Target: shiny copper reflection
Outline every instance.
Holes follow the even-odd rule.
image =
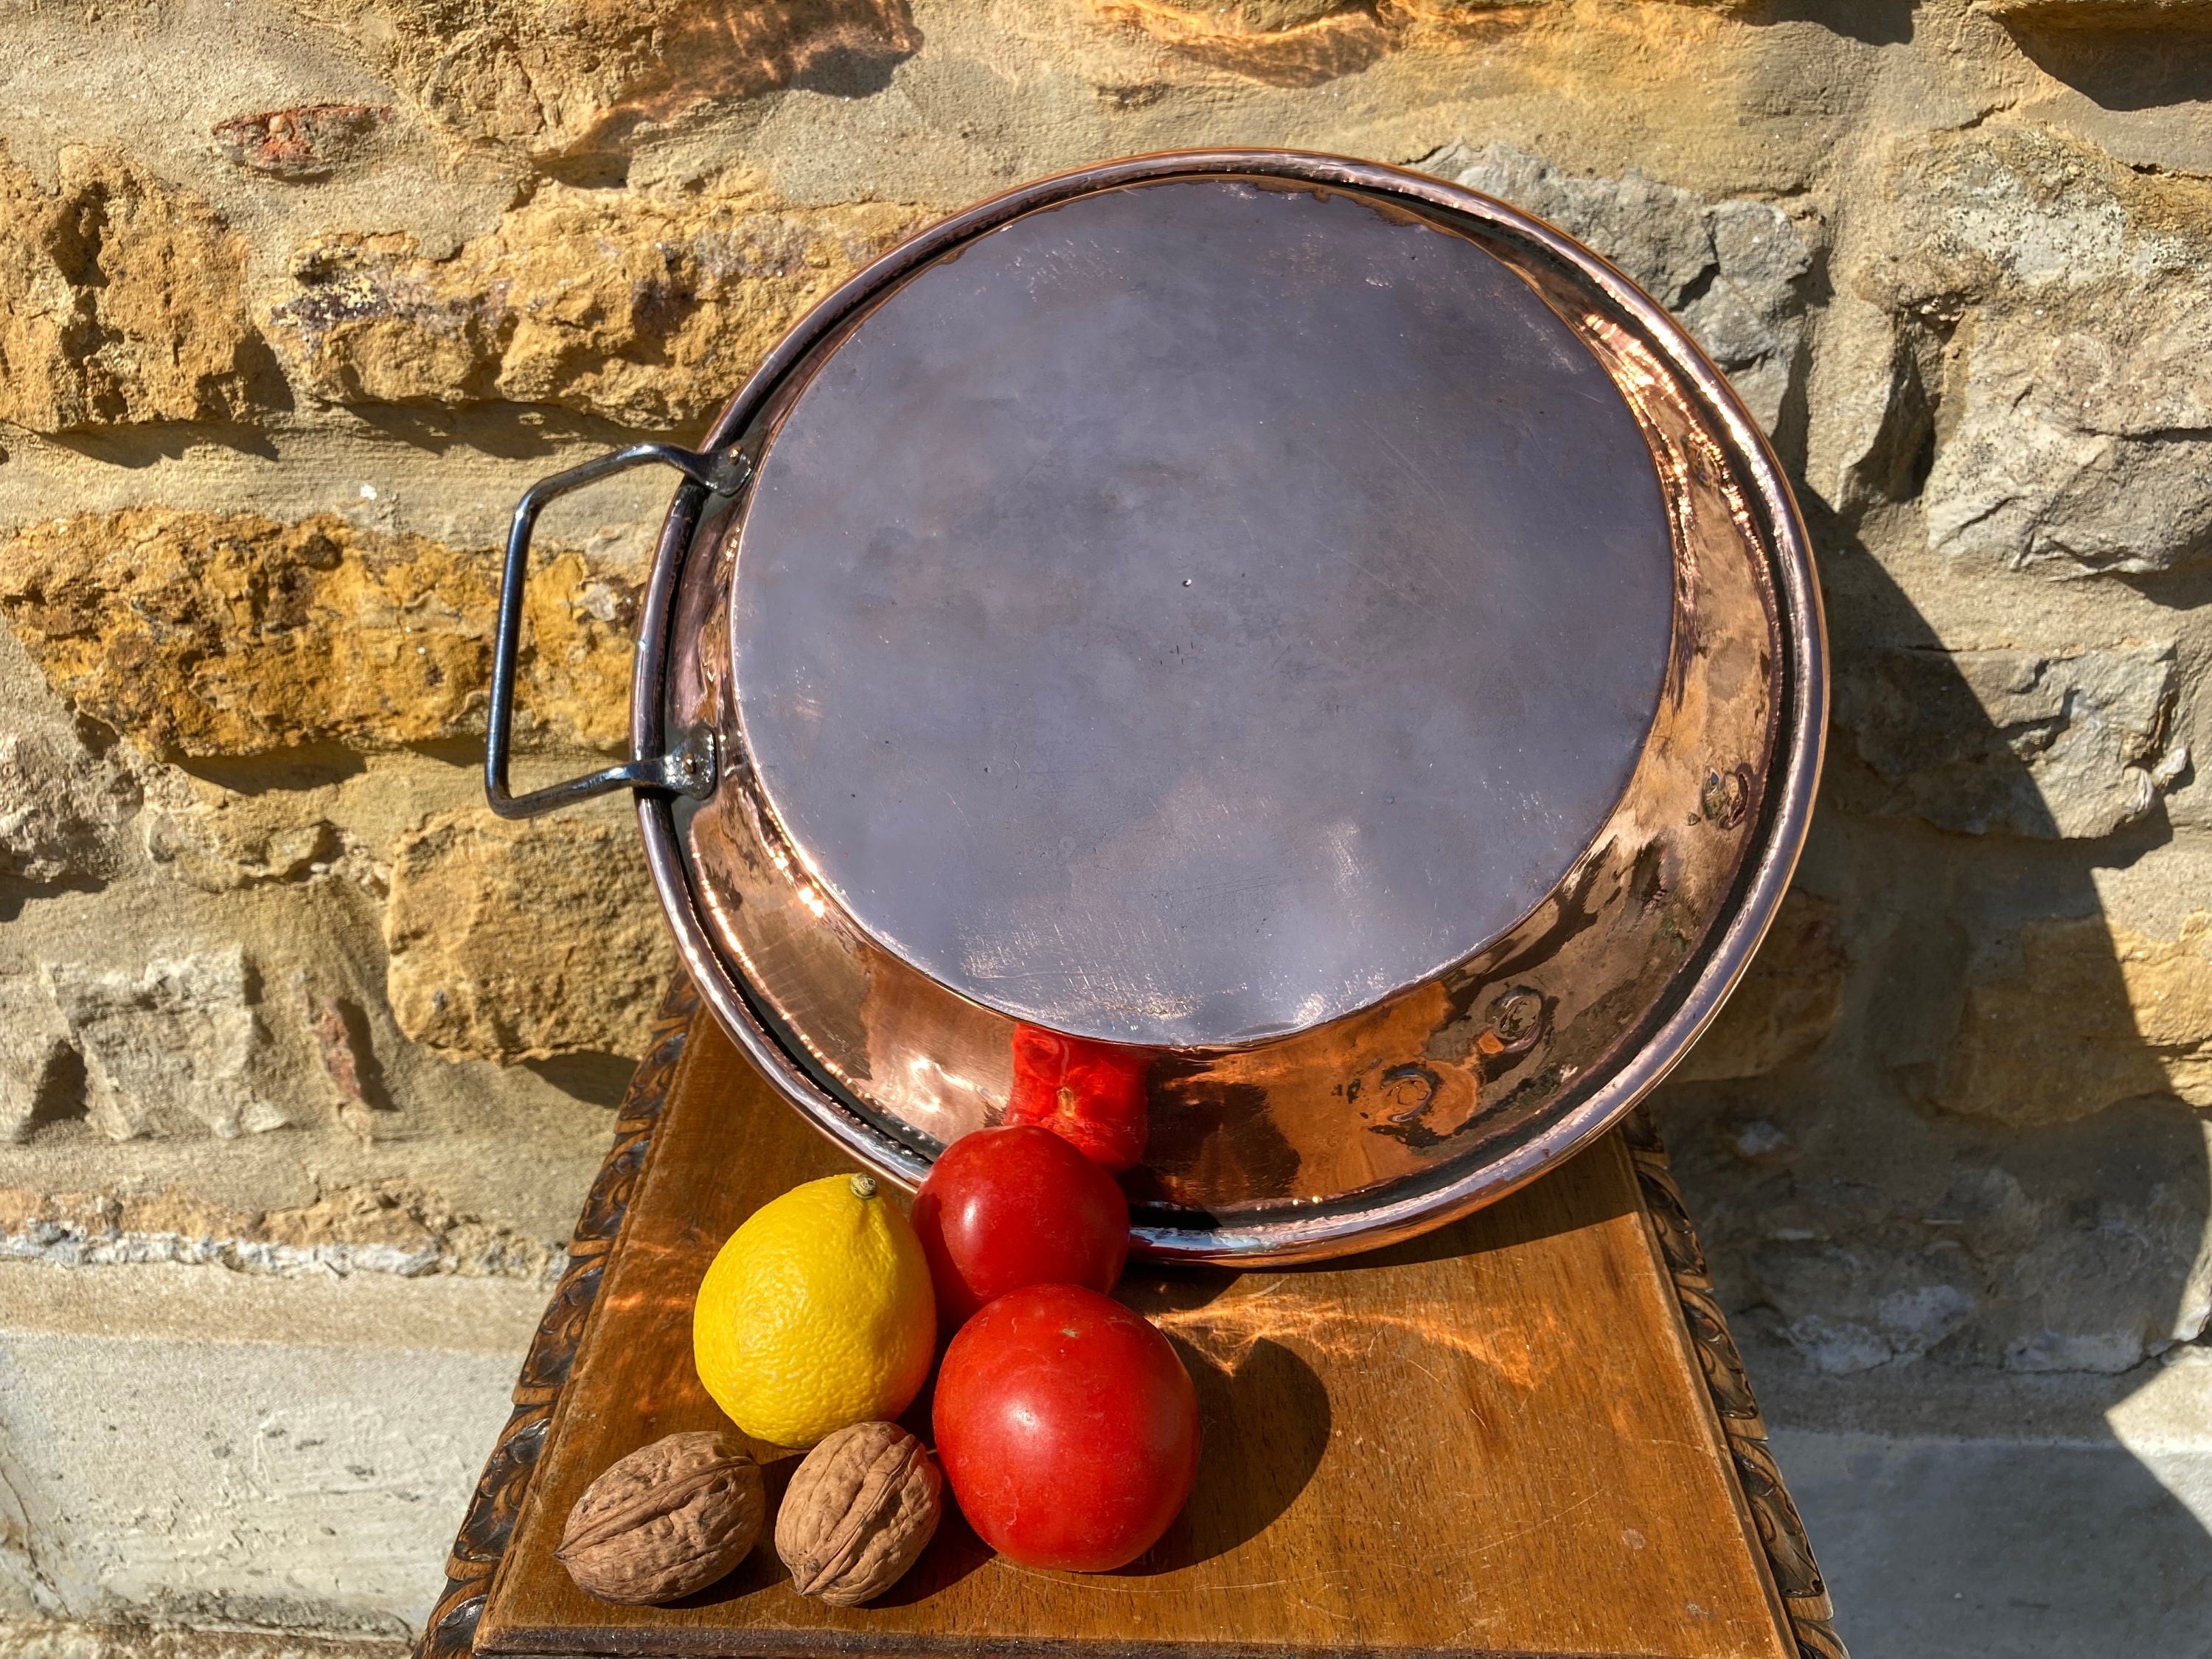
[[[1771,461],[1694,349],[1612,272],[1497,204],[1424,179],[1406,206],[1442,215],[1513,266],[1585,343],[1637,415],[1666,500],[1676,556],[1674,646],[1661,702],[1630,784],[1603,828],[1553,894],[1497,942],[1437,977],[1320,1028],[1232,1050],[1166,1054],[1151,1069],[1146,1163],[1125,1178],[1133,1200],[1158,1206],[1139,1244],[1164,1255],[1249,1259],[1332,1254],[1421,1230],[1510,1189],[1626,1107],[1616,1091],[1599,1120],[1584,1104],[1623,1072],[1656,1078],[1740,972],[1794,861],[1817,769],[1825,696],[1808,562]],[[1014,1021],[947,991],[871,942],[811,889],[742,775],[691,818],[680,863],[651,808],[647,832],[680,936],[724,1019],[816,1121],[896,1178],[912,1183],[937,1146],[1000,1117],[1010,1090]],[[734,739],[720,585],[728,520],[703,526],[678,590],[665,720],[711,720]],[[1257,1287],[1231,1304],[1162,1316],[1230,1361],[1264,1335],[1321,1344],[1354,1341],[1326,1307]],[[1527,1365],[1411,1309],[1392,1327],[1500,1369]],[[1390,170],[1330,161],[1333,175],[1374,190],[1412,189]],[[1321,170],[1323,158],[1266,157],[1274,171]],[[1788,785],[1779,818],[1765,798],[1778,775]],[[1746,882],[1762,909],[1746,919]]]

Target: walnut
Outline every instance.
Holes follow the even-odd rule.
[[[778,1514],[775,1534],[777,1552],[792,1573],[795,1589],[836,1606],[860,1605],[884,1592],[911,1567],[933,1535],[942,1513],[942,1474],[916,1437],[891,1422],[866,1422],[839,1431],[819,1442],[795,1471]]]
[[[716,1432],[672,1434],[617,1461],[594,1480],[572,1508],[556,1554],[579,1587],[605,1601],[652,1604],[678,1599],[706,1587],[732,1570],[757,1541],[766,1511],[762,1472],[749,1454],[731,1449]]]

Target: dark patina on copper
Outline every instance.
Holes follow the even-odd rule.
[[[684,467],[642,618],[633,761],[580,787],[635,786],[654,875],[690,967],[720,1017],[789,1099],[876,1168],[911,1183],[940,1146],[1006,1109],[1018,1024],[1153,1050],[1144,1163],[1128,1176],[1144,1249],[1169,1256],[1291,1259],[1382,1243],[1502,1195],[1620,1116],[1688,1046],[1742,969],[1787,882],[1810,807],[1825,713],[1822,629],[1803,532],[1764,442],[1718,375],[1656,307],[1585,250],[1496,202],[1413,174],[1327,157],[1228,151],[1135,159],[1033,185],[944,222],[865,271],[799,325],[723,413],[702,453],[629,452]],[[585,468],[526,499],[508,569],[512,605],[536,507]],[[506,692],[495,690],[492,793],[514,811],[504,786]]]

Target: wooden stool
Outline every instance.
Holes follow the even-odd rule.
[[[1199,1387],[1205,1443],[1197,1490],[1170,1534],[1127,1570],[1094,1577],[1019,1569],[992,1555],[952,1514],[910,1576],[871,1607],[837,1610],[796,1595],[767,1538],[729,1578],[674,1607],[615,1607],[579,1592],[550,1554],[577,1495],[616,1458],[671,1431],[729,1427],[698,1383],[690,1360],[690,1300],[719,1244],[757,1206],[796,1183],[853,1166],[756,1078],[686,983],[672,989],[514,1395],[515,1405],[461,1528],[419,1659],[501,1655],[713,1656],[970,1652],[1747,1656],[1841,1659],[1826,1597],[1656,1139],[1639,1120],[1500,1204],[1409,1244],[1317,1267],[1238,1271],[1132,1267],[1119,1293],[1175,1339]],[[797,1455],[759,1445],[773,1503]]]

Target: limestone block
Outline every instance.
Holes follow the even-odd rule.
[[[1816,252],[1805,230],[1771,203],[1742,198],[1712,201],[1630,171],[1619,179],[1570,178],[1542,159],[1498,141],[1474,150],[1462,140],[1418,163],[1422,169],[1510,202],[1551,222],[1619,265],[1673,313],[1728,374],[1757,421],[1771,431],[1800,366],[1806,300],[1801,288]]]
[[[1841,1376],[1923,1356],[1957,1332],[1975,1313],[1982,1299],[1966,1263],[1925,1257],[1906,1263],[1848,1243],[1782,1241],[1770,1242],[1755,1255],[1755,1271],[1765,1299],[1784,1315],[1782,1334],[1818,1371]]]
[[[2014,1371],[2121,1374],[2177,1343],[2200,1340],[2207,1320],[2206,1168],[2203,1126],[2165,1102],[2117,1107],[2098,1122],[2063,1125],[2025,1141],[2020,1152],[2001,1161],[1961,1158],[1936,1214],[1959,1222],[1959,1230],[1988,1278],[1986,1312],[1963,1337],[1958,1358]]]
[[[198,1123],[222,1138],[282,1127],[291,1115],[270,1089],[270,1039],[256,1005],[252,974],[240,948],[231,949],[149,962],[141,972],[94,969],[66,963],[46,963],[41,972],[85,1061],[88,1113],[96,1127],[118,1139]]]
[[[1927,490],[1930,543],[1942,552],[1987,556],[2016,567],[2062,560],[2093,571],[2154,572],[2200,558],[2212,538],[2212,507],[2192,484],[2212,462],[2212,440],[2189,434],[2212,428],[2212,286],[2182,308],[2148,321],[2136,303],[2057,335],[2022,319],[1990,318],[1970,344],[1958,424],[1938,450]]]
[[[67,1109],[68,1103],[58,1098],[75,1079],[76,1050],[50,992],[33,975],[0,975],[0,1143],[19,1143],[27,1139],[41,1118]]]
[[[1841,909],[1832,902],[1792,889],[1786,896],[1754,960],[1720,1014],[1672,1075],[1679,1081],[1717,1080],[1762,1075],[1803,1062],[1821,1047],[1840,1020],[1850,961],[1835,935]]]
[[[1743,1156],[1744,1118],[1732,1107],[1716,1115],[1713,1134],[1673,1126],[1668,1139],[1726,1306],[1744,1331],[1771,1330],[1820,1373],[1850,1376],[1926,1358],[1963,1368],[2117,1374],[2203,1334],[2212,1299],[2212,1253],[2204,1242],[2209,1203],[2207,1126],[2172,1100],[2141,1099],[2111,1106],[2094,1120],[1992,1131],[1989,1124],[1962,1125],[1886,1097],[1879,1085],[1855,1079],[1831,1102],[1809,1107],[1790,1085],[1770,1097],[1755,1152],[1785,1137],[1795,1144],[1783,1160]]]
[[[654,430],[696,425],[719,408],[803,313],[926,217],[911,208],[872,203],[802,208],[777,200],[754,180],[739,177],[699,194],[544,186],[493,232],[442,260],[422,257],[403,239],[331,235],[302,247],[293,265],[293,294],[272,307],[269,327],[310,392],[331,401],[464,404],[493,398],[558,406]]]
[[[1883,184],[1889,216],[1877,232],[1886,254],[1848,284],[1941,345],[1942,410],[1924,498],[1929,544],[1940,552],[2015,568],[2047,564],[2059,574],[2159,572],[2200,558],[2212,544],[2212,497],[2201,486],[2212,457],[2212,181],[2134,170],[2086,143],[2039,129],[1985,127],[1905,148]]]
[[[322,741],[373,750],[481,732],[496,604],[499,557],[494,550],[459,550],[415,535],[362,531],[331,514],[283,524],[254,515],[142,507],[37,523],[0,541],[0,610],[59,693],[158,756],[207,757],[254,754]],[[613,748],[625,735],[632,644],[629,586],[574,552],[547,556],[531,579],[521,715],[527,726],[561,741]]]
[[[325,788],[239,795],[186,778],[162,792],[163,799],[145,817],[147,850],[157,863],[171,866],[185,882],[202,891],[218,893],[268,883],[296,880],[329,867],[341,848],[341,834],[321,809],[333,791]]]
[[[2212,1106],[2212,912],[2191,913],[2172,940],[2158,940],[2103,917],[2032,922],[2019,930],[2017,955],[1969,983],[1937,1103],[1959,1115],[2021,1127],[2085,1118],[2120,1099],[2169,1092],[2196,1106]]]
[[[0,1533],[0,1587],[31,1592],[42,1612],[134,1625],[109,1647],[0,1645],[14,1659],[399,1659],[424,1624],[456,1524],[509,1407],[508,1390],[545,1295],[542,1285],[455,1279],[321,1274],[280,1282],[202,1267],[151,1264],[75,1272],[21,1263],[0,1267],[0,1477],[10,1522]],[[334,1641],[316,1632],[374,1632],[386,1645]],[[229,1633],[162,1632],[176,1624],[224,1626]]]
[[[288,787],[234,790],[171,765],[147,769],[144,803],[139,819],[145,846],[153,860],[200,891],[220,894],[270,884],[307,881],[334,872],[361,881],[373,890],[380,890],[374,851],[340,823],[349,817],[348,781],[287,782]]]
[[[1852,810],[1916,815],[1949,830],[2051,838],[2097,838],[2143,818],[2187,766],[2186,750],[2166,745],[2178,688],[2176,653],[2172,643],[2129,643],[2058,653],[2014,649],[1955,650],[1891,647],[1853,653],[1840,663],[1835,716],[1877,782],[1870,791],[1839,783],[1839,799]]]
[[[1936,361],[1941,352],[1914,350],[1919,340],[1883,307],[1848,290],[1834,294],[1817,322],[1808,380],[1805,485],[1830,507],[1844,512],[1911,495],[1920,483],[1912,475],[1933,430],[1933,405],[1923,380],[1923,356]]]
[[[2148,1444],[2106,1419],[2095,1403],[2075,1403],[2070,1378],[2020,1399],[1984,1376],[1954,1381],[1921,1366],[1877,1415],[1859,1403],[1873,1378],[1827,1386],[1810,1409],[1783,1416],[1773,1404],[1772,1371],[1754,1358],[1750,1364],[1772,1433],[1772,1449],[1814,1547],[1851,1655],[1978,1659],[2174,1654],[2176,1630],[2201,1621],[2200,1572],[2212,1510],[2212,1467],[2201,1382],[2184,1420]],[[1917,1401],[1966,1393],[1972,1405],[1930,1428]],[[2133,1384],[2147,1394],[2179,1368],[2167,1368]]]
[[[394,855],[386,926],[388,1000],[404,1034],[455,1059],[485,1058],[505,1063],[580,1052],[641,1053],[656,1004],[677,963],[633,825],[621,817],[565,816],[520,823],[501,821],[478,809],[435,816],[401,842]]]
[[[340,1190],[301,1209],[267,1212],[256,1222],[250,1244],[267,1246],[272,1262],[340,1260],[349,1271],[394,1271],[409,1277],[430,1273],[548,1280],[557,1274],[564,1252],[556,1243],[523,1238],[511,1231],[461,1213],[416,1184],[392,1182]]]
[[[112,872],[118,857],[117,829],[137,804],[138,790],[130,775],[62,732],[0,732],[0,873],[41,884],[98,878]]]
[[[356,1188],[332,1194],[301,1210],[263,1217],[252,1231],[261,1236],[252,1242],[264,1242],[304,1255],[325,1244],[341,1246],[344,1257],[362,1256],[363,1263],[410,1277],[434,1271],[438,1265],[441,1239],[419,1212],[419,1206],[408,1204],[403,1195],[386,1191]]]
[[[1109,26],[1139,31],[1176,55],[1205,68],[1276,88],[1310,88],[1368,68],[1393,52],[1410,48],[1448,46],[1525,25],[1548,0],[1234,0],[1224,5],[1208,0],[1089,0],[1093,15]]]
[[[697,3],[697,0],[487,0],[459,14],[438,0],[310,0],[301,9],[347,30],[443,133],[472,145],[550,157],[617,149],[640,124],[670,122],[700,106],[823,81],[827,88],[879,81],[923,43],[906,0],[811,0],[806,4]]]
[[[2059,28],[2088,30],[2125,30],[2178,27],[2202,27],[2212,19],[2212,4],[2206,0],[1984,0],[1980,9],[2013,26],[2029,28]]]
[[[41,432],[62,432],[113,422],[252,420],[269,407],[274,366],[246,307],[247,246],[198,197],[150,177],[118,154],[70,147],[61,151],[58,186],[50,192],[0,152],[0,418]]]

